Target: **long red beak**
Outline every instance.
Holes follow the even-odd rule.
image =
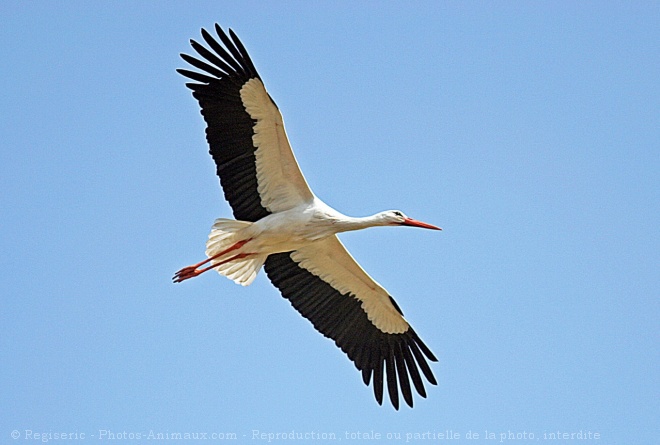
[[[409,226],[418,227],[427,229],[438,230],[442,230],[442,228],[429,224],[410,218],[406,218],[402,224],[402,225]]]

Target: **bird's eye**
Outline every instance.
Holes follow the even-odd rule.
[[[394,211],[396,212],[393,212],[395,216],[401,217],[404,215],[400,212],[398,211]]]

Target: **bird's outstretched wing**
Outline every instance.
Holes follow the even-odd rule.
[[[421,374],[432,384],[437,384],[427,360],[438,361],[404,318],[402,312],[388,293],[363,270],[344,247],[335,235],[292,252],[270,255],[265,264],[266,273],[270,279],[297,311],[310,321],[319,332],[335,341],[336,345],[344,351],[362,373],[365,384],[373,383],[374,393],[378,403],[382,405],[384,382],[386,377],[389,396],[394,408],[399,409],[399,389],[408,406],[414,406],[410,381],[422,397],[427,397]]]
[[[216,23],[215,30],[223,46],[208,32],[202,28],[202,36],[209,49],[191,39],[191,46],[203,60],[181,53],[183,59],[201,72],[182,69],[176,71],[196,82],[186,84],[200,104],[202,114],[207,124],[206,136],[226,198],[232,208],[236,220],[255,221],[269,214],[286,210],[313,199],[313,195],[302,174],[289,144],[280,112],[268,94],[246,50],[231,29],[228,36]]]

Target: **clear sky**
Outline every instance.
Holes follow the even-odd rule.
[[[266,442],[257,434],[296,433],[360,442],[356,433],[389,434],[420,443],[442,443],[449,432],[457,443],[501,442],[536,443],[560,433],[563,443],[640,444],[659,443],[660,195],[660,2],[653,1],[611,2],[252,2],[47,2],[5,1],[0,8],[0,181],[1,321],[0,352],[0,443],[56,442],[55,433],[78,434],[78,444],[134,434],[123,443],[149,443],[148,434],[201,433],[253,443]],[[289,305],[262,274],[246,289],[214,273],[174,286],[170,279],[176,270],[203,258],[205,241],[214,218],[231,216],[209,158],[199,108],[175,70],[185,66],[178,53],[191,51],[188,41],[216,22],[237,31],[284,116],[291,142],[312,189],[327,203],[348,215],[361,216],[392,208],[444,228],[443,232],[381,227],[341,237],[364,268],[391,292],[420,336],[440,360],[432,366],[439,383],[412,409],[378,405],[353,364]],[[600,435],[588,441],[562,435],[581,432]]]

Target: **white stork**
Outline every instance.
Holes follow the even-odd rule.
[[[420,371],[432,385],[437,383],[426,360],[438,361],[406,320],[393,298],[357,264],[337,237],[336,233],[376,226],[411,226],[440,230],[435,226],[411,219],[399,211],[385,211],[369,217],[358,218],[345,216],[325,204],[312,192],[302,174],[289,144],[280,112],[266,90],[244,46],[230,29],[229,36],[216,24],[215,29],[224,47],[203,28],[201,34],[211,50],[191,39],[191,46],[205,61],[183,54],[181,58],[204,73],[181,69],[176,71],[196,82],[186,84],[198,101],[207,126],[206,135],[224,193],[236,220],[216,219],[206,244],[206,260],[178,271],[172,280],[180,282],[212,269],[244,286],[252,283],[263,264],[269,278],[298,312],[310,321],[319,332],[335,341],[361,371],[365,384],[372,382],[376,400],[382,405],[385,374],[390,400],[396,410],[399,405],[399,388],[407,404],[413,406],[410,380],[421,397],[427,397]]]

